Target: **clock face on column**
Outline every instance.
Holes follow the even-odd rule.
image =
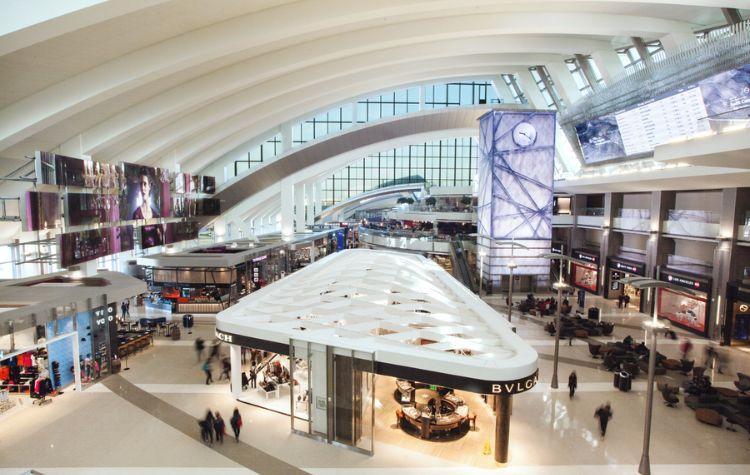
[[[514,127],[512,134],[513,140],[518,147],[524,148],[533,145],[537,137],[537,131],[531,123],[527,122],[521,122]]]

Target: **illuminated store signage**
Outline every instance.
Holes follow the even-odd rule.
[[[532,375],[523,379],[510,382],[497,383],[491,384],[491,394],[518,394],[532,389],[538,383],[538,371]]]
[[[599,264],[599,256],[595,255],[595,254],[584,251],[578,250],[573,250],[573,257],[577,259],[595,264]]]
[[[610,265],[611,269],[615,270],[619,270],[627,273],[645,276],[645,264],[633,263],[612,259],[610,259]]]
[[[710,289],[710,285],[707,281],[699,280],[662,271],[661,274],[661,280],[697,291],[708,293]]]
[[[216,329],[215,333],[216,337],[220,340],[227,343],[233,343],[233,335],[222,332]]]

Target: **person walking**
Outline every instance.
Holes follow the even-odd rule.
[[[224,379],[225,378],[228,380],[232,379],[231,378],[230,373],[231,369],[231,366],[229,358],[225,358],[221,360],[222,367],[222,371],[220,377],[220,381]]]
[[[217,411],[214,419],[213,426],[217,442],[223,444],[223,439],[225,431],[225,423],[219,412]]]
[[[217,358],[218,361],[220,350],[220,341],[217,340],[212,346],[211,348],[210,359]]]
[[[230,424],[234,433],[236,442],[239,442],[239,438],[240,430],[242,426],[242,418],[238,409],[236,407],[230,420]]]
[[[123,319],[126,318],[127,314],[127,311],[126,302],[124,299],[121,304],[121,312]]]
[[[568,379],[569,395],[570,398],[574,397],[577,387],[577,375],[574,369],[570,374]]]
[[[607,426],[609,421],[612,417],[613,413],[612,414],[611,406],[609,402],[605,403],[607,404],[601,406],[596,410],[595,414],[595,418],[599,418],[600,431],[603,438],[606,434]]]
[[[254,366],[249,372],[250,383],[250,387],[254,389],[255,388],[257,387],[257,374]]]
[[[203,339],[199,337],[195,340],[195,350],[197,354],[197,360],[199,363],[202,359],[202,354],[205,347],[205,344]]]
[[[212,377],[210,359],[207,359],[204,363],[202,368],[204,372],[206,375],[206,380],[205,384],[208,385],[212,383],[213,381]]]
[[[214,424],[215,420],[212,411],[209,409],[206,416],[203,421],[203,427],[205,428],[209,445],[212,445],[214,440],[213,434],[214,428]]]
[[[129,319],[130,317],[130,312],[129,314],[130,304],[130,299],[126,299],[124,303],[125,303],[125,314],[126,314]]]

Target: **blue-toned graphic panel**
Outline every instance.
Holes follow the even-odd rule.
[[[555,116],[553,112],[539,112],[493,111],[484,115],[480,122],[480,150],[478,186],[478,234],[494,239],[507,240],[514,239],[551,240],[551,222],[553,199],[553,182],[555,139]]]

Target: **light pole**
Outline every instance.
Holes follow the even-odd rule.
[[[483,263],[486,252],[484,249],[480,249],[479,252],[480,261],[479,282],[479,293],[480,299],[482,294],[483,272]]]
[[[667,325],[658,321],[658,309],[659,289],[671,289],[691,295],[695,295],[695,293],[689,289],[680,287],[670,283],[653,279],[642,277],[636,277],[632,278],[624,278],[617,281],[623,285],[627,284],[639,289],[654,288],[654,302],[652,320],[643,323],[646,333],[650,333],[651,344],[649,350],[649,356],[646,410],[645,415],[643,444],[642,455],[639,466],[638,473],[642,475],[650,475],[650,441],[653,399],[653,388],[655,376],[655,369],[657,349],[657,333],[667,328]]]
[[[513,299],[512,301],[513,293],[513,274],[514,270],[518,267],[515,261],[511,260],[508,264],[509,272],[509,280],[508,303],[508,322],[511,322]]]
[[[553,372],[550,386],[554,389],[558,389],[558,371],[559,349],[559,342],[561,331],[561,319],[562,293],[563,289],[569,287],[563,280],[563,265],[564,261],[568,261],[583,264],[584,261],[560,254],[552,253],[539,254],[539,257],[549,259],[550,261],[559,260],[560,264],[559,280],[552,286],[557,289],[558,295],[557,309],[555,323],[555,342],[553,362]]]

